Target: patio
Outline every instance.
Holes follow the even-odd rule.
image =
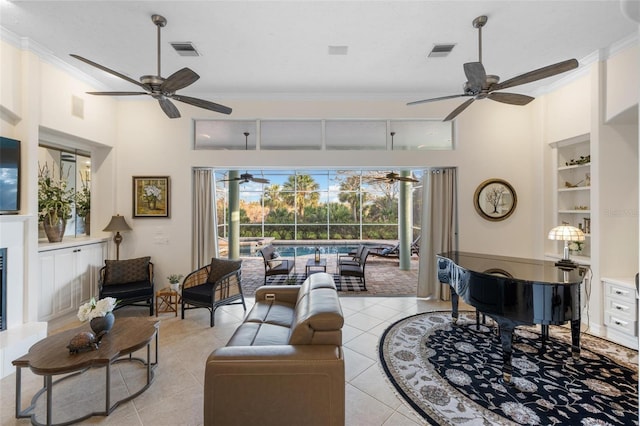
[[[365,271],[367,288],[367,292],[356,292],[346,291],[340,292],[340,296],[415,296],[417,291],[418,273],[418,257],[414,255],[411,259],[410,269],[406,271],[399,270],[399,260],[395,258],[384,258],[370,255],[367,260]],[[261,255],[241,257],[243,261],[242,268],[242,285],[245,296],[252,297],[256,289],[264,284],[264,265]],[[307,260],[313,258],[313,255],[296,256],[295,273],[304,274]],[[327,261],[327,273],[337,273],[337,258],[335,254],[323,256]]]

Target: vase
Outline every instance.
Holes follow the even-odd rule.
[[[170,285],[169,285],[171,290],[177,292],[179,291],[180,285],[179,283],[170,283]]]
[[[90,214],[91,213],[87,212],[84,218],[84,226],[85,234],[88,236],[90,236]]]
[[[58,242],[62,241],[64,234],[66,226],[66,220],[59,217],[57,221],[51,224],[49,215],[45,215],[43,222],[43,225],[45,233],[49,242]]]
[[[100,336],[109,332],[113,326],[115,321],[115,318],[112,312],[108,312],[104,317],[97,317],[90,320],[90,326],[96,337]]]
[[[150,210],[155,210],[156,208],[156,204],[157,200],[155,199],[149,199],[148,202],[148,206]]]

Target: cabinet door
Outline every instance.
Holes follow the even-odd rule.
[[[75,293],[78,283],[78,278],[76,272],[76,256],[75,249],[64,249],[56,252],[54,256],[55,261],[54,274],[54,315],[59,315],[74,311],[76,304]]]
[[[79,279],[77,291],[77,307],[86,302],[92,297],[98,297],[98,291],[99,271],[102,266],[105,253],[106,243],[100,243],[96,244],[92,244],[79,247],[76,253],[76,268]]]
[[[45,252],[39,254],[39,287],[38,318],[41,322],[52,317],[54,313],[55,277],[55,257],[53,252]]]

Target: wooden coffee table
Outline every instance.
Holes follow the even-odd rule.
[[[33,425],[42,425],[35,419],[35,408],[36,402],[42,394],[46,392],[46,425],[52,425],[52,403],[53,385],[81,374],[91,368],[105,367],[106,382],[100,382],[95,385],[105,386],[105,407],[104,411],[86,413],[80,417],[59,424],[64,425],[75,423],[96,415],[107,416],[119,405],[138,396],[150,386],[154,378],[154,371],[158,361],[158,321],[150,321],[145,318],[117,318],[114,327],[102,340],[97,350],[75,354],[70,354],[67,346],[73,336],[82,331],[90,331],[89,324],[50,336],[34,344],[25,355],[12,362],[16,369],[16,418],[30,418]],[[111,403],[111,364],[123,361],[136,361],[146,367],[146,384],[133,394]],[[21,402],[22,385],[21,368],[29,367],[34,374],[44,376],[44,385],[32,398],[30,406],[23,410]],[[130,356],[130,354],[146,346],[147,351],[146,360]],[[151,344],[155,339],[155,360],[151,363]],[[53,381],[52,376],[66,374],[63,378]]]

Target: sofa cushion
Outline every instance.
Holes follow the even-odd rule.
[[[107,285],[124,284],[145,281],[149,281],[149,270],[150,256],[133,259],[121,260],[105,260],[105,272],[103,285]]]
[[[265,323],[251,322],[245,322],[237,328],[227,344],[227,346],[258,346],[281,345],[286,345],[289,339],[290,328],[285,326]]]
[[[269,323],[286,327],[291,327],[294,319],[295,311],[295,307],[287,303],[281,302],[277,301],[264,301],[256,302],[254,306],[247,315],[244,321],[247,322],[252,322]]]
[[[298,304],[296,305],[295,316],[291,329],[289,344],[295,345],[302,344],[341,344],[341,332],[344,322],[343,316],[338,298],[337,293],[334,289],[326,288],[318,288],[309,292],[308,296],[299,300]]]

